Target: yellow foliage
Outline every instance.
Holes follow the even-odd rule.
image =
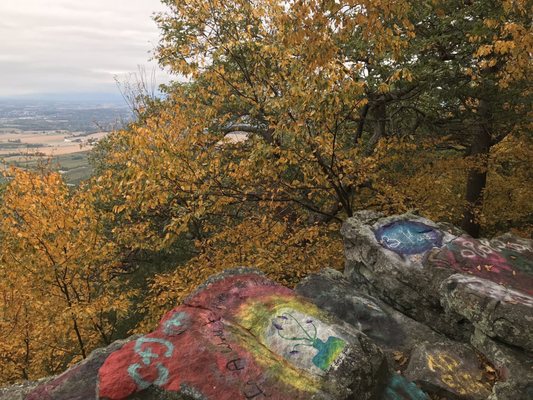
[[[0,210],[2,217],[0,232],[2,239],[0,266],[0,355],[0,382],[9,382],[19,379],[33,379],[61,371],[70,364],[79,360],[95,347],[111,340],[117,320],[124,316],[128,306],[127,299],[116,295],[118,288],[112,274],[117,265],[113,260],[115,252],[114,246],[103,238],[97,217],[81,191],[72,196],[58,173],[35,173],[13,168],[7,174],[9,181],[4,193]]]

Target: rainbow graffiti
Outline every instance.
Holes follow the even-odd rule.
[[[155,331],[127,344],[109,356],[99,371],[99,396],[113,400],[124,399],[136,392],[155,386],[168,391],[180,391],[184,384],[195,389],[207,399],[224,400],[274,398],[306,399],[328,390],[330,383],[323,378],[329,370],[338,368],[350,348],[331,322],[330,317],[314,305],[299,298],[292,291],[256,274],[227,277],[211,284],[207,290],[200,291],[188,303],[174,309],[164,317]]]
[[[313,304],[305,302],[294,296],[272,295],[267,295],[242,304],[236,316],[239,323],[253,332],[263,344],[298,368],[305,370],[317,375],[323,375],[335,364],[340,363],[347,348],[346,342],[333,328],[329,317],[321,310]]]

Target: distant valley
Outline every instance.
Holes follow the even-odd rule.
[[[32,97],[26,96],[11,98],[0,98],[0,160],[6,165],[15,165],[25,168],[35,168],[44,163],[48,163],[62,174],[69,185],[75,185],[90,176],[92,171],[88,163],[88,153],[100,139],[106,136],[108,132],[124,127],[132,118],[130,110],[121,98],[116,96],[94,95],[67,96],[56,95]]]

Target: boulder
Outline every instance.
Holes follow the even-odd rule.
[[[529,400],[533,398],[533,354],[521,351],[497,342],[491,339],[480,330],[476,330],[471,339],[472,345],[486,357],[493,364],[499,379],[494,386],[488,400]]]
[[[381,395],[380,399],[408,399],[426,395],[409,380],[412,379],[429,393],[436,396],[443,396],[447,399],[484,399],[488,396],[493,382],[486,379],[486,375],[478,353],[470,346],[459,342],[453,341],[395,310],[378,299],[363,293],[340,272],[328,268],[318,273],[308,276],[296,286],[295,291],[304,296],[321,308],[344,320],[363,332],[381,347],[386,355],[391,369],[405,374],[408,379],[398,374],[391,375],[386,389]],[[418,391],[423,394],[414,395]],[[405,398],[398,395],[404,393]]]
[[[441,283],[440,290],[441,302],[446,310],[462,315],[470,321],[478,329],[490,337],[496,338],[503,342],[533,351],[533,296],[473,275],[454,274]]]
[[[96,384],[99,369],[110,354],[119,349],[126,343],[136,338],[132,337],[128,339],[116,341],[107,347],[95,350],[87,358],[56,377],[49,379],[45,382],[40,382],[36,388],[25,394],[24,400],[84,400],[97,398],[97,391]]]
[[[489,336],[529,351],[533,350],[533,304],[531,300],[533,289],[533,241],[507,234],[491,240],[472,238],[448,227],[411,214],[388,217],[366,211],[357,214],[344,223],[342,230],[345,239],[346,257],[345,273],[357,287],[365,286],[369,292],[400,311],[457,340],[468,341],[474,329],[479,329]]]
[[[324,269],[318,273],[310,275],[301,281],[295,288],[295,292],[305,297],[322,309],[334,315],[364,333],[386,352],[391,354],[401,352],[408,355],[415,346],[423,342],[437,342],[447,339],[425,325],[414,320],[397,311],[382,301],[363,292],[345,277],[341,272],[330,269]]]
[[[166,314],[155,331],[128,343],[108,357],[99,372],[99,398],[112,400],[138,398],[153,399],[172,399],[179,398],[228,400],[269,398],[274,399],[369,399],[386,372],[383,354],[364,334],[343,323],[297,295],[291,290],[275,283],[256,271],[242,269],[224,273],[211,279],[180,306]]]
[[[425,262],[427,255],[436,248],[441,248],[456,237],[433,222],[412,214],[405,214],[400,216],[384,217],[380,214],[367,211],[357,213],[344,223],[341,232],[344,237],[346,260],[345,273],[357,287],[365,286],[369,292],[403,313],[417,320],[428,324],[434,329],[461,340],[467,340],[471,332],[471,327],[457,324],[463,318],[452,314],[445,314],[441,305],[436,283],[454,273],[450,271],[429,270]]]

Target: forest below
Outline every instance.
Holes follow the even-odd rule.
[[[471,235],[488,237],[511,230],[528,238],[533,234],[532,167],[533,163],[532,106],[532,2],[525,0],[179,0],[163,0],[170,10],[155,17],[162,33],[155,55],[161,66],[172,72],[177,79],[163,88],[165,98],[152,97],[141,82],[128,96],[135,113],[136,121],[102,139],[89,154],[94,176],[74,188],[67,185],[59,173],[49,170],[30,171],[13,167],[4,173],[6,182],[0,189],[0,385],[55,374],[86,357],[93,349],[153,327],[165,311],[180,303],[197,285],[216,272],[239,266],[255,266],[277,281],[291,287],[309,273],[328,267],[342,269],[344,260],[340,224],[359,210],[371,209],[387,215],[411,211],[431,219],[456,224]]]

